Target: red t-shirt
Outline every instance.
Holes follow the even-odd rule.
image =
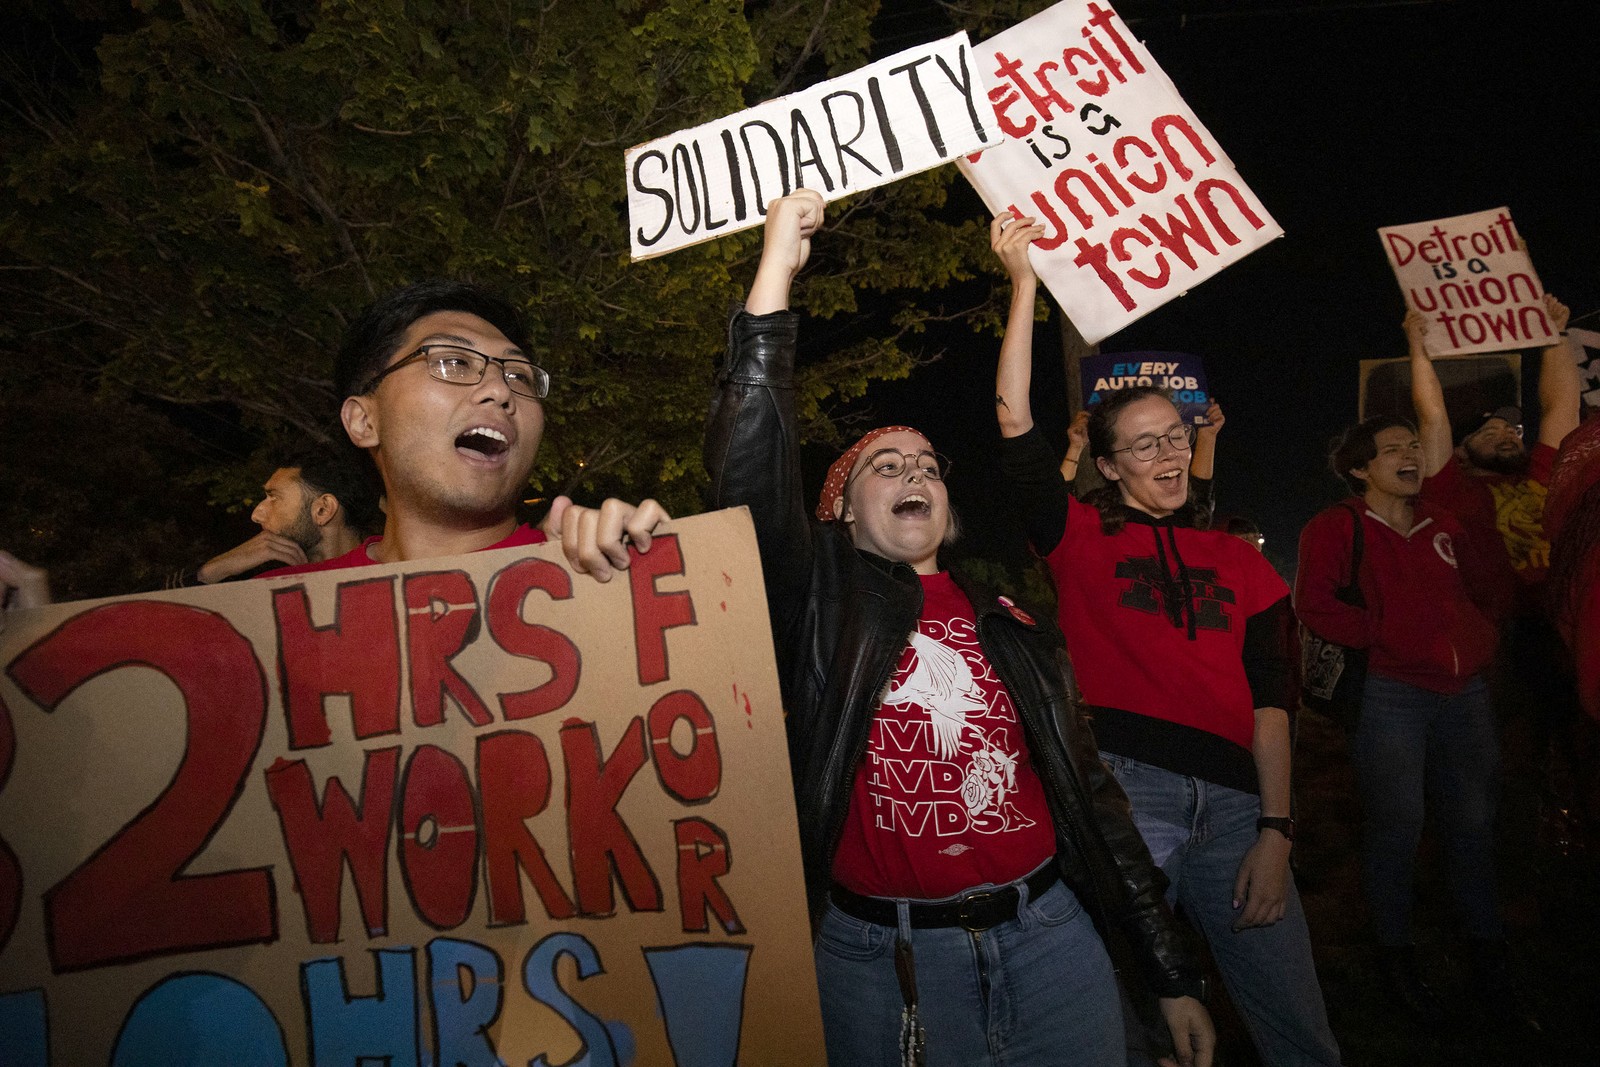
[[[1055,854],[1055,832],[1040,779],[1033,766],[1012,700],[979,647],[974,609],[947,572],[922,576],[925,600],[922,616],[906,647],[871,728],[866,755],[856,772],[842,835],[832,863],[836,882],[863,895],[939,900],[984,883],[1003,884],[1025,876]]]
[[[354,549],[340,556],[319,562],[288,566],[263,572],[256,578],[274,578],[312,572],[376,565],[380,562],[371,557],[369,550],[383,539],[380,534],[366,539]],[[523,523],[514,529],[512,533],[500,541],[481,550],[488,551],[496,549],[541,544],[548,541],[543,531]]]
[[[1529,451],[1529,470],[1521,476],[1501,475],[1476,476],[1465,471],[1459,459],[1452,457],[1438,473],[1424,481],[1422,497],[1445,508],[1458,518],[1473,546],[1472,557],[1483,561],[1476,572],[1467,572],[1466,580],[1492,592],[1489,598],[1501,615],[1515,605],[1519,610],[1535,607],[1538,598],[1533,589],[1546,581],[1551,547],[1544,531],[1542,516],[1556,450],[1540,442]]]
[[[1057,588],[1060,623],[1085,702],[1204,730],[1250,750],[1255,730],[1255,702],[1243,661],[1246,621],[1288,595],[1286,583],[1253,545],[1228,533],[1129,521],[1116,535],[1103,534],[1098,510],[1071,498],[1064,536],[1046,558]],[[1191,599],[1187,606],[1169,602],[1180,572],[1179,560],[1189,576]]]

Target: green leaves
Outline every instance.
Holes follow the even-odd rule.
[[[544,0],[188,0],[145,6],[137,24],[102,36],[83,81],[54,83],[0,119],[8,147],[0,172],[10,193],[0,211],[0,291],[13,311],[0,336],[8,362],[44,344],[54,360],[77,369],[72,387],[145,413],[197,447],[170,451],[169,474],[237,488],[240,454],[336,434],[330,363],[345,321],[379,291],[427,276],[461,276],[506,292],[529,313],[535,358],[555,375],[547,436],[527,495],[654,495],[681,512],[698,506],[700,434],[727,313],[753,276],[761,235],[748,231],[646,263],[629,263],[622,154],[628,146],[718,117],[867,62],[878,4],[869,0],[795,0],[782,6],[682,0],[555,3]],[[988,254],[982,221],[944,221],[951,167],[836,205],[797,298],[812,315],[847,325],[838,346],[805,372],[800,398],[808,435],[835,439],[830,412],[882,379],[905,377],[924,356],[913,346],[923,324],[949,301],[929,291],[984,275]],[[158,480],[145,492],[152,517],[168,511]],[[202,446],[220,435],[229,453]]]

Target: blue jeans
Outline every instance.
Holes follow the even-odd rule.
[[[1291,878],[1284,918],[1276,924],[1234,932],[1232,898],[1239,866],[1258,835],[1255,824],[1260,812],[1260,797],[1102,751],[1102,757],[1130,799],[1134,821],[1156,861],[1170,880],[1168,902],[1180,908],[1205,936],[1234,1004],[1250,1032],[1263,1065],[1339,1065],[1339,1050],[1328,1023],[1302,905]]]
[[[1499,744],[1486,684],[1475,676],[1462,693],[1450,697],[1369,673],[1364,688],[1362,711],[1353,744],[1353,758],[1363,811],[1361,846],[1364,888],[1380,945],[1395,946],[1410,943],[1415,861],[1423,830],[1425,804],[1432,810],[1442,841],[1448,886],[1465,933],[1474,938],[1499,940],[1504,936],[1495,889],[1493,847]]]
[[[1071,890],[1059,881],[1036,900],[1024,900],[1017,917],[983,932],[959,928],[911,929],[920,1017],[925,1030],[928,1067],[1056,1067],[1063,1064],[1102,1067],[1125,1060],[1123,1028],[1119,996],[1110,960],[1090,919]],[[828,1059],[832,1067],[898,1067],[903,1001],[893,959],[898,930],[852,917],[830,904],[820,926],[815,952]]]

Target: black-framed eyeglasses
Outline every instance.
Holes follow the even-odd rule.
[[[870,455],[861,470],[870,470],[877,475],[887,478],[898,478],[905,473],[909,460],[915,463],[920,474],[927,480],[943,481],[949,472],[950,462],[946,456],[936,452],[925,450],[914,453],[903,453],[895,449],[887,448],[876,451]]]
[[[1145,435],[1138,438],[1130,446],[1109,450],[1113,453],[1127,451],[1135,461],[1147,462],[1156,459],[1160,453],[1161,442],[1166,441],[1176,452],[1186,452],[1192,447],[1194,428],[1186,424],[1182,424],[1162,435]]]
[[[370,380],[362,395],[372,392],[385,377],[413,362],[422,361],[431,377],[451,384],[475,385],[483,381],[489,362],[498,363],[508,388],[516,394],[536,399],[544,399],[549,393],[550,378],[548,372],[524,359],[493,357],[471,349],[445,344],[427,344],[386,368]]]

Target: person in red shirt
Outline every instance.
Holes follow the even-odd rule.
[[[1172,883],[1168,894],[1201,929],[1264,1063],[1333,1065],[1341,1062],[1313,962],[1307,925],[1288,862],[1292,845],[1290,708],[1295,707],[1289,646],[1292,619],[1287,586],[1255,547],[1222,531],[1196,529],[1187,515],[1192,433],[1165,392],[1143,386],[1112,393],[1092,409],[1087,429],[1091,456],[1108,485],[1078,501],[1062,481],[1054,451],[1031,416],[1032,324],[1037,281],[1027,250],[1044,228],[1008,213],[993,221],[990,243],[1013,281],[1012,301],[996,379],[996,409],[1001,431],[1001,463],[1033,547],[1044,559],[1056,583],[1060,626],[1105,760],[1130,798],[1135,824]]]
[[[1064,668],[1058,641],[1012,599],[958,580],[940,565],[940,552],[956,528],[945,483],[948,465],[923,434],[902,425],[871,430],[833,464],[812,514],[802,502],[794,380],[797,319],[787,310],[790,287],[825,216],[821,196],[804,189],[769,204],[762,261],[745,305],[729,326],[730,350],[708,424],[705,453],[713,506],[748,506],[759,543],[782,687],[828,1057],[835,1067],[891,1067],[902,1064],[1101,1067],[1125,1062],[1124,1023],[1108,947],[1121,937],[1133,957],[1125,975],[1160,997],[1160,1011],[1183,1064],[1209,1064],[1214,1040],[1196,960],[1162,899],[1162,880],[1129,817],[1126,799],[1099,761]]]
[[[1562,442],[1552,476],[1544,519],[1552,544],[1550,575],[1550,604],[1557,627],[1575,655],[1581,705],[1590,717],[1600,722],[1600,415],[1592,416]]]
[[[1423,498],[1451,510],[1461,521],[1471,553],[1463,553],[1467,586],[1488,603],[1502,634],[1499,655],[1491,674],[1493,701],[1506,728],[1503,737],[1512,787],[1538,790],[1542,827],[1557,827],[1574,805],[1570,792],[1582,755],[1574,750],[1573,726],[1581,716],[1576,684],[1559,635],[1547,611],[1545,591],[1552,544],[1543,517],[1557,445],[1577,427],[1581,413],[1581,380],[1565,335],[1541,351],[1538,389],[1540,412],[1538,439],[1530,449],[1524,440],[1520,409],[1507,406],[1481,415],[1458,427],[1454,449],[1450,419],[1436,372],[1425,348],[1427,319],[1412,310],[1403,323],[1409,344],[1413,400],[1425,459]],[[1555,332],[1564,333],[1570,312],[1554,295],[1544,295],[1546,321]]]
[[[1323,639],[1368,652],[1368,671],[1352,751],[1363,814],[1361,845],[1363,886],[1379,944],[1381,967],[1393,995],[1414,1015],[1437,1022],[1441,1007],[1417,968],[1411,925],[1415,861],[1423,830],[1426,796],[1443,837],[1447,879],[1458,917],[1486,971],[1476,986],[1484,994],[1500,972],[1488,963],[1503,956],[1504,930],[1497,905],[1493,865],[1493,829],[1498,751],[1496,729],[1482,672],[1493,657],[1497,632],[1463,580],[1465,545],[1460,522],[1446,510],[1422,499],[1423,446],[1413,426],[1403,418],[1385,415],[1347,429],[1329,458],[1334,471],[1356,495],[1316,515],[1302,532],[1294,605],[1303,624]],[[1347,604],[1336,592],[1351,582],[1356,522],[1361,524],[1362,553],[1356,582],[1365,606]]]
[[[1466,575],[1469,583],[1483,586],[1501,618],[1538,612],[1538,592],[1547,574],[1550,546],[1543,527],[1542,513],[1556,447],[1578,424],[1582,383],[1564,339],[1542,350],[1539,376],[1540,420],[1538,440],[1530,450],[1524,442],[1521,409],[1507,405],[1469,420],[1454,439],[1442,388],[1425,344],[1429,326],[1427,317],[1412,309],[1403,320],[1410,358],[1412,397],[1423,454],[1423,497],[1452,511],[1464,525],[1466,535],[1478,543],[1479,569]],[[1552,329],[1564,331],[1570,310],[1552,295],[1545,294],[1545,315]]]
[[[310,449],[285,458],[263,486],[263,496],[251,513],[251,520],[262,528],[255,536],[205,562],[197,570],[176,575],[167,581],[168,588],[213,584],[255,575],[271,568],[319,562],[349,553],[381,522],[376,480],[367,460],[348,445]]]
[[[493,293],[468,283],[435,278],[389,292],[360,314],[349,326],[335,363],[335,385],[345,397],[340,415],[349,440],[370,455],[384,486],[384,532],[331,559],[266,571],[264,578],[540,543],[555,534],[574,568],[603,582],[628,565],[629,544],[648,551],[651,530],[668,515],[653,499],[634,506],[613,498],[597,509],[579,507],[558,496],[541,530],[517,523],[515,507],[525,488],[545,430],[543,401],[550,391],[550,376],[526,357],[525,323],[513,307]]]
[[[541,543],[556,535],[572,568],[603,582],[628,566],[630,547],[647,552],[653,529],[670,516],[650,498],[636,505],[610,498],[598,508],[579,507],[564,495],[556,498],[540,530],[518,522],[515,510],[531,472],[545,429],[543,401],[550,391],[550,375],[529,360],[523,318],[506,300],[476,285],[434,278],[390,291],[352,320],[335,361],[335,386],[345,398],[339,414],[350,441],[371,456],[383,485],[384,529],[339,556],[263,572],[262,579]],[[0,553],[0,585],[9,607],[49,603],[48,574]]]
[[[1573,826],[1560,828],[1592,850],[1600,846],[1600,414],[1593,414],[1563,441],[1553,473],[1545,511],[1545,524],[1552,543],[1548,604],[1558,629],[1571,652],[1583,714],[1573,721],[1569,732],[1573,802],[1567,810]]]

